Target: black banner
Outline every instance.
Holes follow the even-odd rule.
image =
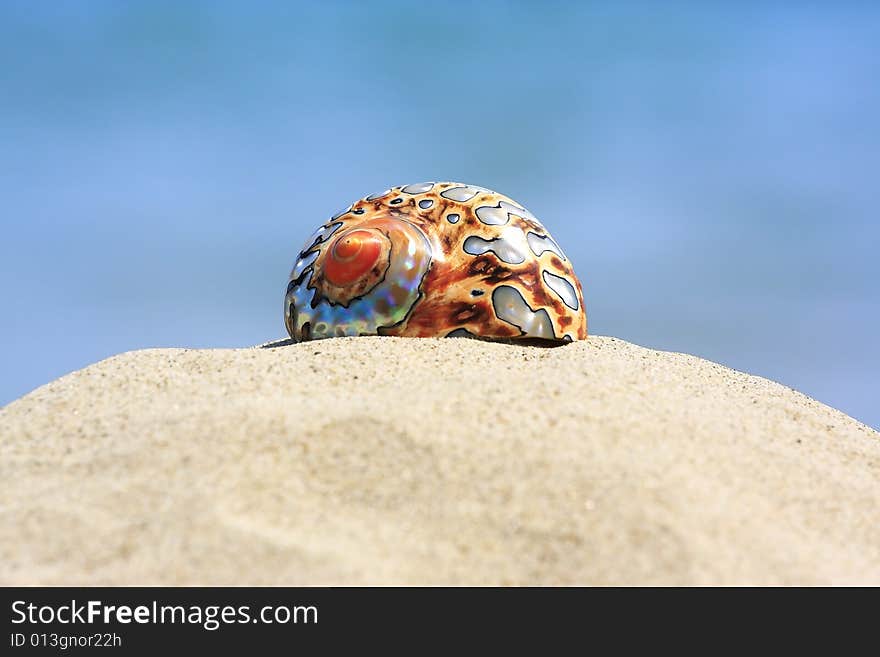
[[[206,650],[315,649],[323,653],[355,644],[363,649],[395,649],[417,654],[437,647],[465,648],[477,640],[497,646],[540,646],[540,652],[561,652],[575,645],[598,647],[612,641],[616,650],[646,646],[681,646],[709,634],[726,645],[759,633],[765,646],[770,636],[786,633],[785,615],[795,621],[792,627],[798,636],[813,629],[809,616],[820,616],[827,626],[830,606],[820,607],[802,591],[753,592],[745,589],[688,591],[682,589],[416,588],[144,588],[6,588],[2,590],[5,631],[2,654],[15,655],[99,651],[120,655],[184,649]]]

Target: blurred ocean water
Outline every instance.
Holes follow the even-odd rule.
[[[5,307],[0,328],[0,403],[6,403],[40,384],[120,351],[155,346],[224,347],[252,345],[284,334],[281,305],[287,275],[301,241],[320,223],[356,198],[395,184],[442,178],[474,183],[511,195],[539,216],[570,255],[585,286],[591,333],[613,335],[653,348],[691,353],[782,382],[880,428],[880,291],[880,75],[880,5],[873,3],[348,3],[96,2],[42,3],[0,2],[0,276]]]

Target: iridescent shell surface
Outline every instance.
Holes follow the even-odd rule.
[[[285,327],[294,341],[342,336],[379,335],[423,337],[470,336],[493,339],[525,338],[558,341],[586,339],[587,324],[582,287],[566,255],[537,218],[514,200],[485,188],[454,182],[425,183],[400,186],[366,197],[327,221],[306,242],[290,275],[284,305]]]

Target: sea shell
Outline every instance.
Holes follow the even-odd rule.
[[[396,187],[363,198],[327,221],[307,240],[290,274],[284,305],[285,328],[294,341],[344,336],[375,335],[425,337],[464,336],[494,339],[524,338],[559,341],[587,338],[587,324],[582,287],[562,249],[535,216],[512,199],[482,187],[452,182],[425,182]]]

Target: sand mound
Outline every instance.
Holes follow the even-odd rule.
[[[457,340],[372,338],[336,339],[290,346],[233,350],[150,350],[121,354],[51,383],[0,410],[3,485],[0,500],[0,582],[7,584],[753,584],[880,583],[880,433],[789,388],[687,355],[652,351],[613,338],[591,337],[587,342],[552,349]]]

